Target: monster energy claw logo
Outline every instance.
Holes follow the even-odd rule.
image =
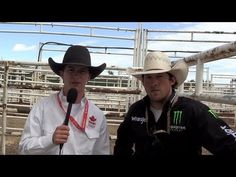
[[[181,123],[182,115],[182,111],[174,111],[174,115],[173,122],[174,125],[179,125]]]

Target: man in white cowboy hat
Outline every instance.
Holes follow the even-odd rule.
[[[142,82],[147,94],[144,98],[131,105],[123,121],[117,131],[117,139],[114,148],[114,155],[127,156],[146,156],[150,157],[179,155],[189,157],[200,155],[203,146],[213,154],[220,156],[236,157],[236,132],[235,132],[207,106],[198,101],[184,97],[179,97],[176,92],[175,89],[183,83],[187,76],[188,72],[188,67],[184,61],[179,61],[172,65],[167,55],[161,52],[149,52],[145,59],[143,71],[131,74]]]
[[[63,79],[64,85],[62,89],[58,93],[52,94],[48,97],[44,98],[34,105],[27,119],[19,145],[20,154],[67,154],[90,155],[110,154],[110,146],[108,130],[106,119],[102,111],[89,100],[85,97],[85,86],[88,81],[98,76],[105,68],[107,64],[104,63],[96,67],[91,65],[90,53],[86,47],[76,45],[68,48],[64,56],[62,63],[55,63],[51,57],[48,61],[52,70]],[[71,112],[67,124],[63,123],[69,106],[68,99],[72,99],[73,106],[71,106]],[[72,90],[75,92],[70,92]]]

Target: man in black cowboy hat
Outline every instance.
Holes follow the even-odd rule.
[[[236,133],[206,105],[198,101],[188,98],[178,96],[175,90],[178,86],[182,84],[186,78],[188,73],[188,68],[185,62],[179,61],[172,65],[167,55],[161,52],[149,52],[145,59],[143,71],[131,74],[140,80],[141,80],[147,94],[144,98],[131,105],[127,114],[117,131],[117,139],[114,148],[114,154],[122,156],[130,156],[161,157],[172,156],[191,157],[201,155],[202,149],[203,146],[213,154],[222,157],[236,157]]]
[[[52,70],[63,79],[64,85],[62,89],[57,93],[51,95],[43,99],[34,105],[27,119],[19,145],[20,154],[79,154],[83,155],[102,154],[110,154],[110,147],[108,129],[105,116],[101,110],[89,100],[85,97],[85,86],[88,81],[98,76],[105,68],[107,64],[104,63],[96,67],[91,65],[91,61],[90,54],[87,48],[77,45],[68,48],[64,56],[62,63],[55,63],[51,57],[48,61]],[[72,105],[68,124],[63,124],[69,104],[67,95],[70,89],[73,88],[77,94],[74,95],[73,107]]]

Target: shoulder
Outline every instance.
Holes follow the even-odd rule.
[[[197,100],[195,100],[191,98],[181,96],[181,97],[178,98],[178,104],[179,104],[191,107],[193,106],[194,107],[199,107],[204,108],[202,107],[206,107],[208,106],[203,103]]]
[[[99,114],[104,115],[103,111],[96,105],[90,100],[88,100],[89,105],[89,109],[95,112],[97,113],[95,114]]]
[[[195,117],[199,120],[198,121],[201,119],[205,119],[209,116],[209,112],[210,108],[205,104],[201,102],[200,101],[185,97],[179,97],[178,101],[174,107],[176,108],[174,109],[178,109],[182,110],[191,117]]]
[[[184,97],[180,96],[182,97],[179,97],[177,102],[176,103],[173,107],[176,109],[179,109],[187,111],[187,112],[193,114],[191,115],[196,115],[208,113],[208,112],[210,108],[205,104],[197,100],[191,99],[193,98]]]
[[[45,106],[46,105],[47,107],[48,104],[52,104],[51,103],[56,101],[56,93],[53,93],[48,96],[39,98],[35,104],[33,105],[36,106]]]
[[[126,117],[130,117],[132,115],[137,115],[135,116],[139,115],[140,116],[144,114],[145,112],[146,107],[147,103],[142,99],[138,101],[137,101],[130,105],[130,106],[127,113],[126,112]]]
[[[135,109],[145,107],[146,105],[145,101],[142,99],[138,101],[137,101],[132,104],[130,104],[132,105],[128,108],[132,110]]]

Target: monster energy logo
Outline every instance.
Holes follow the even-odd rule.
[[[174,115],[173,122],[174,125],[179,125],[181,123],[182,115],[182,111],[174,111]]]
[[[208,112],[212,114],[215,118],[218,118],[218,116],[213,110],[209,109]]]

